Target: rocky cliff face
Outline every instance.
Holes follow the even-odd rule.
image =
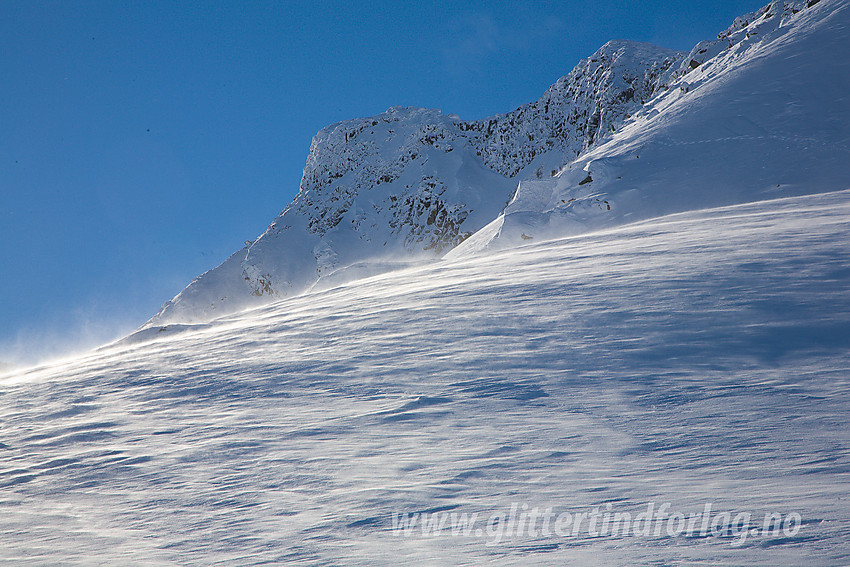
[[[634,112],[666,86],[672,72],[681,62],[686,54],[636,42],[618,40],[609,42],[590,57],[582,60],[573,70],[550,87],[539,100],[525,105],[510,113],[473,122],[459,123],[459,127],[467,134],[488,167],[510,178],[523,171],[538,156],[553,150],[570,159],[605,139]],[[538,178],[551,175],[551,171],[535,170],[527,173]]]

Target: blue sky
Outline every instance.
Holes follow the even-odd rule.
[[[548,86],[608,40],[622,37],[684,50],[726,28],[736,16],[759,8],[765,0],[739,1],[647,2],[640,1],[570,2],[409,3],[289,2],[4,2],[0,30],[0,272],[0,360],[29,360],[95,344],[136,328],[196,276],[221,262],[247,239],[255,238],[295,195],[312,135],[330,122],[378,113],[396,104],[437,108],[471,119],[507,111],[539,97]]]

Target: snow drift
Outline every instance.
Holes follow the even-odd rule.
[[[850,190],[676,215],[570,238],[537,243],[473,258],[408,268],[339,287],[285,299],[195,328],[180,325],[64,363],[17,373],[0,380],[1,561],[24,564],[134,564],[441,565],[449,564],[548,565],[583,564],[795,565],[829,566],[847,563],[850,510],[846,496],[850,456]],[[746,541],[720,534],[691,537],[660,535],[617,537],[523,533],[488,546],[493,538],[394,532],[392,518],[401,513],[494,514],[518,507],[641,514],[649,502],[670,503],[669,513],[690,515],[710,504],[717,514],[751,512]],[[800,515],[799,533],[764,533],[759,518],[771,513]]]

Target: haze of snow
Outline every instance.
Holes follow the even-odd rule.
[[[248,565],[645,564],[837,565],[850,563],[850,222],[847,23],[850,1],[774,2],[685,55],[627,41],[607,44],[537,101],[506,115],[469,124],[435,111],[395,108],[380,116],[332,125],[316,136],[299,198],[258,239],[186,288],[149,325],[123,340],[73,360],[0,375],[0,560],[20,564]],[[710,534],[666,536],[518,533],[499,539],[396,532],[398,514],[500,514],[514,506],[576,512],[598,508],[638,514],[651,502],[687,515],[704,510],[752,513],[744,538]],[[800,517],[798,533],[763,533],[758,518],[771,513]],[[214,315],[286,293],[307,292],[212,321]],[[546,130],[555,115],[569,128]],[[432,253],[428,264],[416,264],[416,252]],[[463,241],[441,261],[433,257]]]
[[[178,325],[152,329],[69,363],[6,375],[0,389],[0,560],[20,564],[248,565],[270,563],[298,565],[498,565],[635,564],[839,565],[850,562],[850,236],[850,190],[668,216],[602,232],[532,244],[504,252],[394,272],[333,289],[310,293],[199,326]],[[799,513],[802,527],[794,537],[754,534],[738,547],[725,537],[511,537],[495,546],[476,537],[393,535],[393,513],[443,510],[485,514],[507,510],[513,503],[575,511],[607,504],[637,514],[651,501],[688,513],[712,502],[714,510]]]

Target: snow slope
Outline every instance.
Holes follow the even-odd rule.
[[[820,2],[806,9],[799,3],[774,2],[759,12],[740,18],[715,41],[700,43],[683,61],[687,67],[676,72],[677,79],[622,127],[608,142],[583,154],[551,179],[520,181],[516,194],[502,215],[451,253],[458,258],[485,249],[518,245],[531,239],[578,233],[670,213],[844,188],[850,178],[850,51],[847,26],[850,21],[850,3],[840,0]]]
[[[635,564],[836,565],[850,563],[850,201],[850,190],[679,214],[576,237],[540,242],[495,254],[404,269],[333,289],[285,299],[204,325],[163,326],[77,359],[0,377],[0,560],[18,564],[250,565],[495,565]],[[724,536],[517,536],[495,543],[485,537],[393,535],[393,513],[432,511],[491,514],[521,505],[576,512],[599,507],[638,513],[650,502],[668,503],[683,514],[704,510],[801,515],[800,530],[793,535],[752,533],[741,546]]]
[[[73,359],[30,369],[0,370],[0,562],[38,565],[450,565],[835,565],[850,564],[850,175],[848,163],[848,0],[774,4],[738,19],[730,29],[686,54],[629,42],[611,42],[550,88],[540,100],[498,117],[470,123],[434,110],[394,108],[379,116],[331,125],[315,137],[299,195],[260,237],[188,286],[142,329],[121,341]],[[661,507],[672,517],[747,517],[735,533],[670,533],[520,532],[511,512],[552,509],[560,516],[600,510],[639,516],[650,505]],[[480,522],[467,534],[396,531],[401,515],[434,518],[479,514]],[[764,530],[760,518],[799,518],[791,531]],[[491,533],[493,518],[515,531]]]

